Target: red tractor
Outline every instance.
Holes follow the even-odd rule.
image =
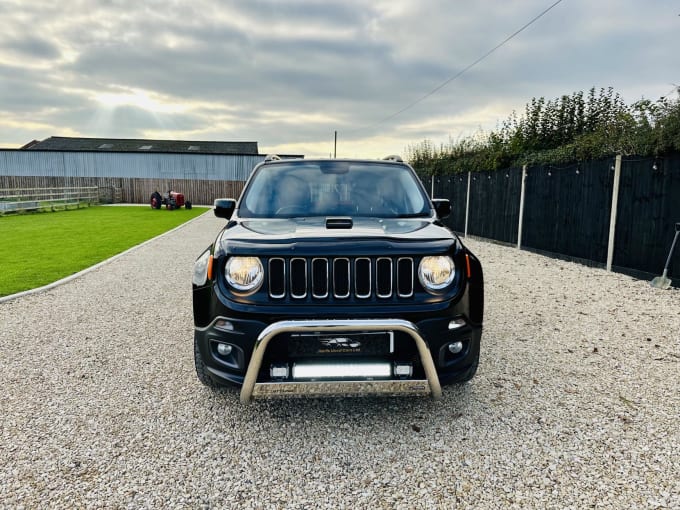
[[[171,210],[179,208],[183,206],[187,209],[191,209],[192,205],[190,201],[185,201],[184,194],[168,190],[168,192],[162,195],[158,191],[152,192],[150,200],[150,204],[153,209],[160,209],[162,205],[166,205],[166,209]]]

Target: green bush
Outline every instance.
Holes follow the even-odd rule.
[[[480,133],[436,147],[429,139],[408,147],[407,158],[419,174],[436,175],[447,173],[496,170],[516,166],[542,164],[557,164],[595,159],[616,155],[661,156],[680,149],[680,99],[661,98],[656,101],[644,99],[629,105],[611,88],[597,90],[592,87],[587,94],[577,92],[551,100],[533,98],[526,106],[523,116],[514,112],[494,130],[489,133]]]

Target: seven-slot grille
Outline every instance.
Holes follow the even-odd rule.
[[[351,257],[327,258],[323,257],[305,258],[301,257],[283,258],[275,257],[268,260],[268,290],[270,297],[277,299],[288,297],[295,299],[324,299],[332,297],[336,299],[346,299],[352,296],[359,299],[367,299],[374,296],[383,299],[394,297],[407,298],[412,296],[414,291],[414,261],[412,257]]]

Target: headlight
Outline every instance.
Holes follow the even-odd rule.
[[[248,294],[256,292],[262,284],[264,276],[263,267],[258,257],[232,257],[227,261],[225,273],[225,277],[228,284],[234,289],[239,292]]]
[[[450,256],[427,256],[422,259],[419,266],[418,273],[419,281],[424,288],[429,291],[438,291],[443,289],[450,285],[454,278],[455,274],[455,265]]]
[[[210,250],[206,250],[196,261],[194,267],[194,272],[192,280],[194,285],[199,286],[203,286],[207,281],[207,277],[208,267],[210,256]]]

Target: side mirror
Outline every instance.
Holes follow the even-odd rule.
[[[232,199],[216,199],[214,202],[214,212],[215,216],[229,220],[234,212],[236,205],[236,200]]]
[[[437,215],[441,219],[447,218],[451,212],[451,205],[449,199],[432,199]]]

